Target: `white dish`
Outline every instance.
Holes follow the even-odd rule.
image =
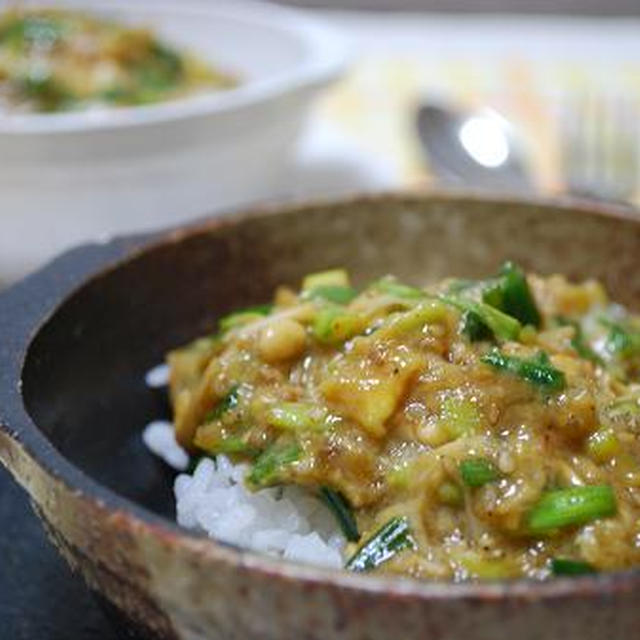
[[[242,78],[239,88],[150,106],[52,114],[0,114],[0,281],[13,279],[69,245],[114,234],[160,227],[261,198],[278,195],[289,154],[313,97],[343,70],[346,52],[339,36],[301,13],[266,4],[250,2],[158,2],[150,0],[95,2],[67,0],[54,5],[87,9],[121,21],[151,26],[161,37],[188,49]],[[0,0],[0,8],[10,4]]]

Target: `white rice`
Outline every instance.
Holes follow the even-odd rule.
[[[148,387],[153,388],[158,388],[167,387],[169,380],[169,376],[170,370],[168,364],[159,364],[148,371],[145,375],[145,382]]]
[[[297,487],[269,488],[251,493],[242,483],[249,465],[233,464],[225,455],[218,455],[215,460],[204,457],[198,464],[193,474],[183,473],[176,477],[174,485],[177,519],[181,526],[203,532],[215,539],[232,543],[249,549],[292,560],[320,566],[339,568],[343,566],[344,539],[332,513],[319,499]],[[155,421],[145,427],[142,438],[148,448],[177,470],[184,470],[188,466],[189,456],[176,442],[171,422]]]

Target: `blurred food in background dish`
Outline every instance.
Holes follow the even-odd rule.
[[[31,112],[49,112],[113,106],[149,104],[202,91],[228,89],[238,84],[236,79],[188,52],[183,52],[156,37],[153,30],[140,27],[131,27],[84,12],[56,9],[41,9],[14,7],[0,14],[0,108]]]
[[[154,0],[112,1],[65,0],[54,7],[91,14],[83,20],[99,29],[116,24],[140,41],[134,57],[157,49],[150,69],[161,77],[173,52],[190,52],[183,58],[189,77],[212,77],[218,67],[241,81],[224,91],[175,92],[171,87],[150,93],[133,91],[130,105],[121,102],[118,107],[26,112],[0,110],[0,211],[4,212],[0,234],[0,281],[11,282],[66,248],[82,242],[99,241],[114,234],[157,229],[242,204],[278,197],[292,180],[290,159],[314,99],[326,86],[341,75],[346,59],[343,39],[320,21],[297,11],[265,3],[232,1],[159,3]],[[14,46],[23,47],[25,23],[15,23]],[[65,70],[62,82],[75,85],[77,77]],[[122,56],[131,54],[123,34]],[[46,101],[45,106],[54,108],[65,101]],[[0,0],[0,10],[13,6]],[[157,44],[163,48],[158,61]]]

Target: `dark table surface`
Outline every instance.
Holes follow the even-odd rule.
[[[0,637],[13,640],[85,640],[89,639],[116,640],[117,636],[81,579],[73,574],[48,541],[40,524],[30,507],[25,493],[0,465]]]

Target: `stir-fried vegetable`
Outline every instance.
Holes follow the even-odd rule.
[[[350,559],[346,564],[346,568],[356,572],[369,571],[378,567],[402,551],[415,548],[415,543],[411,535],[408,519],[400,517],[394,517],[371,536]]]
[[[350,505],[341,493],[335,491],[328,487],[321,487],[320,492],[321,497],[333,512],[340,527],[346,539],[351,542],[357,542],[360,538],[357,523]]]
[[[356,314],[347,312],[342,307],[328,306],[319,311],[316,316],[312,329],[312,334],[318,342],[329,345],[333,345],[341,343],[347,340],[363,330],[365,323],[364,319]]]
[[[488,326],[476,312],[467,309],[462,315],[461,321],[462,325],[461,329],[463,334],[472,342],[484,340],[489,340],[494,336],[491,330]]]
[[[633,329],[622,324],[602,319],[601,322],[609,328],[609,332],[606,343],[606,347],[609,352],[623,358],[628,358],[640,355],[640,331]]]
[[[189,54],[180,52],[171,45],[158,39],[147,29],[120,24],[104,18],[77,11],[50,8],[16,7],[0,12],[0,94],[4,107],[18,110],[47,112],[93,108],[107,104],[120,106],[149,104],[201,91],[232,88],[236,80]]]
[[[539,328],[541,322],[541,317],[534,300],[525,276],[521,268],[511,262],[506,262],[503,266],[498,277],[488,285],[484,292],[483,301],[500,310],[519,321],[524,325],[532,325]]]
[[[284,467],[298,460],[301,454],[301,447],[295,442],[282,445],[276,444],[264,451],[257,459],[253,465],[247,477],[249,484],[255,487],[267,486],[276,482]]]
[[[350,284],[348,275],[346,271],[342,269],[335,269],[308,275],[304,278],[302,286],[302,297],[312,299],[317,298],[337,304],[343,305],[347,304],[356,297],[357,291]]]
[[[265,316],[269,315],[272,309],[271,305],[265,304],[252,306],[225,316],[219,320],[219,327],[221,332],[226,332],[237,327],[245,325],[260,319]]]
[[[531,578],[640,566],[640,506],[634,494],[640,486],[640,353],[634,352],[640,319],[609,302],[597,283],[570,284],[561,276],[542,278],[507,263],[494,279],[437,283],[420,290],[388,276],[362,288],[357,296],[344,269],[333,269],[305,277],[300,291],[279,286],[272,307],[251,308],[225,318],[216,339],[193,343],[170,354],[170,384],[177,438],[191,453],[226,454],[247,466],[245,481],[252,491],[271,486],[297,486],[328,505],[346,541],[360,545],[347,564],[351,570],[406,574],[423,578],[457,580]],[[311,500],[303,500],[311,521],[316,515]],[[334,533],[318,532],[333,547]],[[281,494],[295,503],[299,491]]]
[[[514,356],[507,356],[495,348],[481,358],[483,362],[497,369],[517,376],[535,385],[545,392],[558,392],[566,387],[566,379],[564,373],[551,365],[548,355],[542,351],[530,359],[525,359]]]
[[[586,562],[564,558],[553,558],[551,561],[551,570],[554,576],[575,576],[595,573],[593,566]]]
[[[595,486],[586,486],[555,490],[545,493],[528,515],[527,526],[529,532],[534,535],[544,535],[552,533],[559,528],[583,524],[597,519],[615,515],[617,508],[616,498],[613,489],[608,485],[599,485]]]
[[[447,296],[443,296],[442,300],[454,306],[463,312],[469,312],[474,314],[476,320],[480,320],[492,333],[495,337],[504,340],[516,340],[522,328],[519,321],[488,304],[458,297]]]
[[[477,432],[480,428],[482,424],[482,418],[476,403],[469,399],[456,396],[449,396],[443,400],[441,407],[441,421],[448,440],[454,439]]]
[[[323,409],[308,403],[301,403],[288,402],[281,403],[271,408],[268,412],[268,420],[270,424],[281,429],[294,431],[311,430],[323,430],[326,426],[326,413]]]
[[[237,407],[239,403],[239,389],[238,385],[234,385],[229,391],[216,405],[212,410],[208,412],[205,418],[205,422],[209,422],[220,419],[223,415]]]
[[[400,298],[404,298],[410,300],[417,300],[427,297],[425,291],[415,287],[409,286],[399,282],[393,278],[389,277],[385,277],[372,284],[371,288],[381,293]]]
[[[499,471],[492,462],[484,458],[470,458],[462,461],[459,466],[460,474],[464,483],[470,487],[476,488],[499,479],[501,475]]]

